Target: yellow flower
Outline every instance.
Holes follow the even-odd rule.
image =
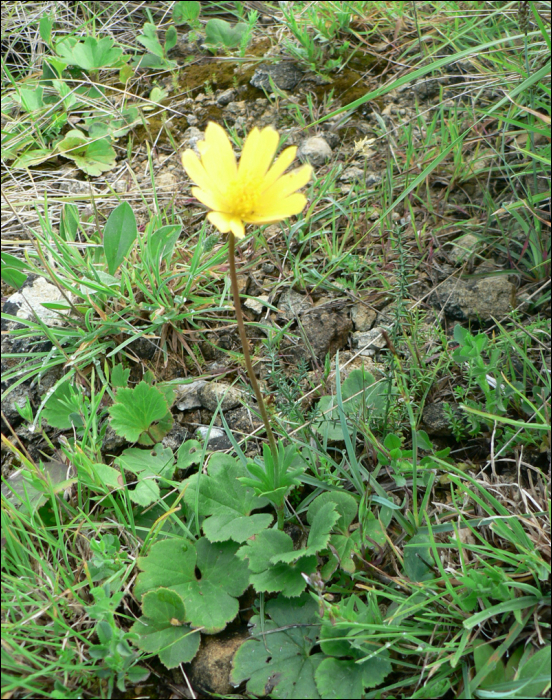
[[[295,158],[297,148],[293,146],[286,148],[272,165],[279,139],[277,131],[268,126],[261,131],[256,127],[250,132],[244,144],[240,161],[238,166],[228,137],[223,128],[214,122],[209,122],[205,132],[205,140],[196,144],[202,158],[197,157],[194,151],[187,149],[182,156],[182,163],[190,179],[199,186],[191,188],[193,195],[211,210],[207,216],[210,222],[222,233],[230,231],[239,239],[245,236],[244,223],[274,223],[302,211],[307,201],[304,195],[296,192],[310,180],[312,167],[307,164],[287,174],[283,173]]]

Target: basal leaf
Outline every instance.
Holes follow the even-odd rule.
[[[181,538],[159,541],[152,548],[148,556],[138,558],[138,565],[142,572],[138,577],[135,592],[137,598],[159,587],[169,588],[177,593],[184,602],[186,613],[186,621],[194,627],[203,627],[206,634],[213,634],[222,630],[238,613],[238,598],[245,590],[249,584],[249,573],[243,563],[235,555],[238,546],[230,542],[212,544],[204,537],[195,543]]]
[[[240,45],[243,36],[247,30],[248,25],[242,22],[232,25],[222,19],[216,18],[208,21],[205,27],[206,40],[208,44],[215,45],[221,45],[230,48],[234,48]]]
[[[298,560],[293,549],[293,541],[287,534],[276,529],[264,530],[247,541],[246,545],[242,546],[236,555],[242,559],[247,559],[251,573],[251,582],[258,592],[279,592],[288,597],[294,597],[300,595],[305,588],[306,582],[302,574],[310,575],[316,570],[317,562],[316,556],[312,555],[303,557]],[[291,554],[291,563],[284,562],[274,563],[272,558],[287,554]]]
[[[104,250],[108,264],[108,270],[110,274],[114,274],[130,250],[137,235],[137,227],[134,213],[128,202],[121,202],[111,213],[105,225],[103,235],[103,244]]]
[[[328,543],[330,537],[330,533],[334,525],[340,516],[335,510],[335,504],[332,502],[326,502],[318,511],[313,519],[309,534],[306,548],[274,555],[271,558],[271,563],[290,563],[304,557],[316,556],[319,552],[325,548]]]
[[[404,569],[407,576],[413,581],[420,582],[434,578],[434,573],[432,569],[434,562],[429,543],[430,542],[429,535],[422,533],[418,533],[411,538],[406,544],[404,548]]]
[[[88,399],[79,397],[67,380],[59,386],[47,400],[41,415],[53,427],[63,430],[68,430],[74,427],[82,427],[82,419],[79,415],[82,400],[88,402]]]
[[[137,475],[138,483],[135,489],[129,491],[131,500],[145,507],[159,499],[160,495],[158,483],[159,478],[171,478],[174,471],[174,460],[172,450],[164,447],[158,443],[152,450],[145,450],[138,448],[127,448],[115,461],[120,467]]]
[[[132,626],[131,631],[138,635],[138,639],[134,640],[134,644],[140,649],[146,652],[158,654],[161,661],[168,668],[174,668],[181,663],[189,663],[198,651],[200,640],[200,632],[192,630],[190,626],[184,622],[186,616],[184,603],[181,597],[175,592],[166,588],[158,588],[157,590],[149,592],[143,596],[143,616]]]
[[[211,456],[207,474],[195,474],[185,482],[187,486],[184,497],[185,501],[189,506],[194,507],[196,502],[198,483],[199,487],[198,507],[201,515],[208,516],[203,523],[203,529],[208,539],[212,542],[231,540],[241,543],[269,526],[273,519],[272,514],[259,514],[251,515],[251,511],[267,506],[268,500],[255,496],[253,489],[245,487],[237,478],[247,474],[245,467],[230,456],[218,453]]]
[[[116,402],[108,409],[111,416],[111,424],[116,433],[131,442],[136,442],[142,433],[148,430],[153,423],[162,419],[166,414],[169,408],[165,398],[159,390],[142,381],[134,388],[120,388],[116,394]]]
[[[99,40],[91,36],[87,36],[84,41],[76,43],[66,57],[74,64],[85,70],[97,70],[103,67],[116,65],[122,54],[122,50],[118,48],[113,47],[114,41],[109,37],[104,37]]]
[[[326,503],[331,502],[335,504],[335,509],[339,515],[339,519],[335,523],[334,530],[344,534],[348,534],[348,529],[356,516],[358,511],[358,505],[356,499],[348,493],[337,491],[326,491],[318,496],[310,505],[307,512],[307,519],[309,523],[312,523],[315,516],[318,512]]]
[[[195,464],[199,464],[202,456],[202,445],[196,440],[187,440],[186,442],[182,443],[177,453],[177,468],[184,470]]]
[[[251,634],[255,638],[247,641],[239,649],[234,658],[231,680],[235,685],[247,680],[247,693],[252,696],[270,696],[276,698],[320,698],[314,680],[314,673],[324,657],[319,653],[311,653],[318,640],[318,626],[320,621],[315,601],[306,593],[300,597],[291,601],[281,597],[267,602],[266,611],[271,619],[265,620],[263,625],[259,616],[253,616]],[[263,636],[263,632],[271,632]]]

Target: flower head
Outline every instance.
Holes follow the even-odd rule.
[[[209,122],[205,132],[205,140],[198,142],[197,147],[200,153],[200,159],[190,148],[182,154],[182,163],[190,178],[198,186],[192,188],[193,195],[211,210],[206,217],[222,234],[230,231],[238,238],[245,237],[244,223],[274,223],[302,211],[307,201],[305,196],[297,191],[309,181],[313,167],[305,165],[287,174],[283,173],[295,158],[297,148],[293,146],[284,150],[272,164],[279,140],[278,133],[271,126],[263,129],[254,128],[246,138],[238,165],[229,139],[223,128],[214,122]]]

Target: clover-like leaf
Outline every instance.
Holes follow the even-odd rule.
[[[316,570],[317,560],[315,555],[302,556],[297,557],[293,545],[293,540],[284,532],[274,529],[264,530],[248,540],[246,544],[239,549],[236,555],[242,559],[247,559],[251,575],[250,579],[256,590],[260,592],[279,592],[288,597],[297,597],[305,590],[306,582],[302,574],[310,575]],[[273,559],[286,554],[290,555],[291,561],[274,563]]]
[[[167,479],[172,477],[174,470],[174,460],[172,450],[164,447],[158,443],[152,450],[145,450],[138,448],[127,448],[115,461],[120,467],[137,475],[138,483],[135,489],[129,491],[130,498],[134,502],[145,507],[158,500],[160,495],[158,479],[163,478]]]
[[[157,389],[142,381],[134,389],[122,388],[117,391],[115,403],[108,409],[111,416],[111,424],[116,433],[131,442],[136,442],[144,432],[148,431],[154,422],[161,420],[169,410],[167,402],[163,394]]]
[[[194,627],[201,627],[206,634],[213,634],[222,630],[237,614],[239,607],[237,598],[243,593],[249,584],[249,573],[245,565],[235,555],[238,546],[230,542],[212,544],[205,538],[193,542],[180,538],[157,541],[153,546],[148,556],[138,558],[138,565],[142,572],[138,577],[134,595],[139,597],[159,587],[165,587],[177,592],[184,602],[186,613],[186,621]]]
[[[266,611],[271,619],[261,620],[260,616],[254,616],[251,621],[252,625],[251,634],[255,638],[247,641],[239,648],[234,658],[231,679],[233,683],[238,684],[247,680],[247,693],[252,696],[270,696],[276,698],[320,698],[314,680],[314,674],[324,655],[319,653],[311,654],[313,647],[317,644],[319,619],[316,604],[308,594],[304,594],[300,597],[291,601],[281,597],[267,602]]]
[[[194,507],[197,501],[199,513],[207,517],[203,524],[203,529],[208,539],[212,542],[231,540],[241,543],[268,527],[272,521],[273,515],[264,513],[251,515],[251,511],[268,505],[267,499],[255,496],[254,491],[236,480],[247,473],[244,466],[229,455],[217,453],[210,458],[207,474],[195,474],[186,480],[184,500],[190,507]]]
[[[209,19],[205,27],[206,40],[207,44],[216,46],[221,45],[227,48],[234,48],[240,45],[240,43],[248,28],[247,23],[242,22],[232,25],[224,20],[219,18]]]
[[[118,64],[122,54],[122,50],[113,46],[114,42],[110,37],[105,37],[98,39],[92,36],[87,36],[84,41],[76,43],[71,47],[67,41],[61,41],[56,45],[56,49],[59,55],[63,57],[69,64],[76,65],[84,70],[97,70],[103,67],[119,65]]]
[[[158,654],[161,661],[169,669],[174,668],[181,663],[188,663],[193,659],[198,650],[200,641],[200,633],[191,629],[190,625],[185,624],[185,606],[182,599],[176,592],[166,588],[160,588],[149,592],[143,596],[142,617],[132,625],[131,631],[139,636],[134,641],[135,646],[146,652]]]
[[[77,129],[72,129],[65,136],[56,146],[56,151],[64,157],[73,160],[78,167],[91,176],[98,176],[114,167],[116,163],[116,154],[108,139],[103,138],[94,140],[90,140],[83,132]]]

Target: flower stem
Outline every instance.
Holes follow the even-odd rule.
[[[264,402],[254,371],[249,351],[248,341],[246,336],[236,272],[235,261],[235,239],[234,235],[231,231],[229,234],[229,253],[230,275],[233,298],[237,323],[245,362],[247,370],[259,407],[261,415],[266,431],[272,455],[274,461],[274,465],[278,465],[278,452],[275,439],[272,431]]]

